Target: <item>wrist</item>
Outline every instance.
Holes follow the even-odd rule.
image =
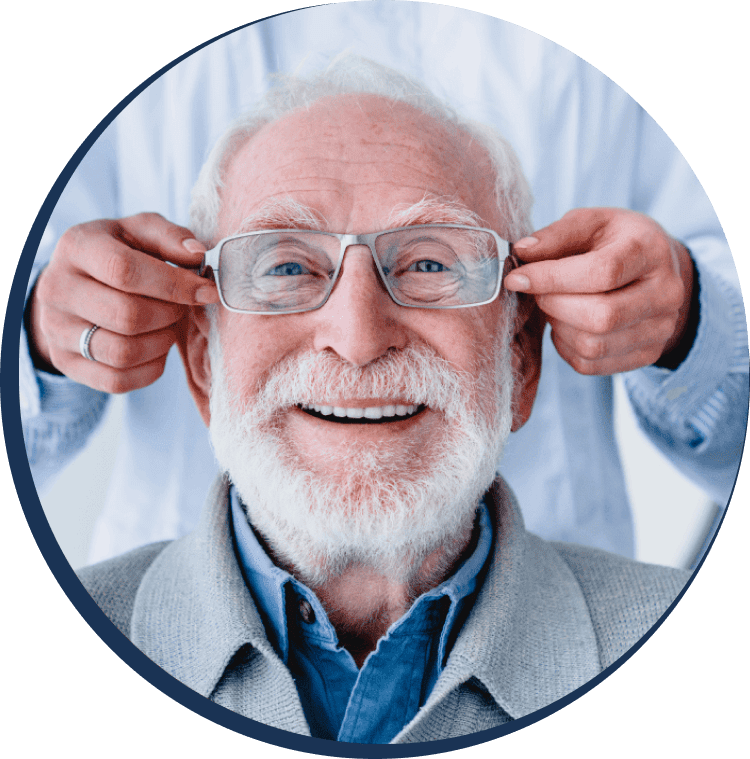
[[[51,362],[48,352],[41,344],[44,340],[40,339],[41,331],[38,326],[38,314],[36,305],[35,295],[38,279],[27,300],[26,306],[24,310],[23,319],[24,328],[26,333],[29,353],[34,369],[46,372],[50,374],[62,376],[62,373],[57,370]]]
[[[688,250],[678,242],[679,247],[678,254],[679,267],[685,289],[685,298],[679,312],[676,326],[672,337],[665,347],[664,351],[653,366],[672,370],[676,370],[689,354],[695,340],[700,319],[700,286],[698,273],[693,260]]]

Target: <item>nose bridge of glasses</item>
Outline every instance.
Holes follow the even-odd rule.
[[[341,275],[341,269],[343,269],[343,263],[349,248],[355,246],[363,246],[368,248],[376,274],[381,280],[380,269],[374,243],[378,233],[369,233],[365,234],[344,234],[338,235],[341,242],[341,257],[339,269],[339,278]]]
[[[341,242],[342,258],[345,256],[349,248],[353,246],[367,246],[374,257],[374,247],[373,243],[376,235],[370,234],[343,234],[339,236]]]
[[[389,295],[390,299],[394,300],[379,263],[375,249],[375,239],[381,233],[365,233],[363,234],[338,234],[334,235],[340,240],[341,248],[339,261],[334,279],[331,285],[331,292],[336,289],[339,282],[344,274],[345,262],[349,248],[362,246],[368,249],[371,266],[371,274],[375,277],[373,283]],[[356,271],[359,267],[352,262],[351,270]],[[361,277],[364,270],[359,269],[360,274],[356,275],[357,279]]]

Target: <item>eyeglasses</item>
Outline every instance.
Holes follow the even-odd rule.
[[[504,265],[510,262],[510,244],[489,229],[460,225],[416,225],[374,233],[355,235],[293,229],[254,231],[226,237],[205,254],[201,275],[210,267],[214,274],[222,304],[231,311],[254,314],[290,314],[318,309],[326,303],[338,278],[346,250],[350,245],[368,245],[383,285],[395,303],[404,307],[435,309],[463,308],[491,303],[500,291]]]

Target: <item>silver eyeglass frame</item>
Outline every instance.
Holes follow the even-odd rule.
[[[266,229],[226,236],[205,253],[199,272],[202,277],[210,267],[212,271],[222,305],[230,312],[257,315],[285,315],[313,311],[323,307],[330,297],[337,283],[347,249],[353,245],[366,245],[369,249],[380,279],[393,302],[402,307],[435,310],[443,310],[469,308],[489,304],[498,297],[502,284],[506,262],[510,260],[512,269],[517,265],[512,252],[512,244],[500,237],[494,230],[469,225],[451,224],[425,224],[405,226],[371,233],[357,234],[336,233],[318,230],[298,229]],[[389,285],[375,250],[375,239],[383,235],[402,231],[431,228],[464,229],[492,234],[498,248],[499,266],[498,281],[492,296],[482,302],[466,304],[439,306],[419,305],[402,302],[396,296]],[[338,261],[332,277],[330,289],[321,303],[311,307],[280,311],[252,311],[235,308],[226,303],[219,280],[219,261],[221,248],[226,242],[236,239],[270,233],[286,233],[302,232],[338,238],[341,246]]]

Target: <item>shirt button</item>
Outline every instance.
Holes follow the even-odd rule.
[[[299,605],[299,612],[302,619],[305,623],[310,624],[315,623],[315,613],[310,603],[306,599],[301,599]]]

